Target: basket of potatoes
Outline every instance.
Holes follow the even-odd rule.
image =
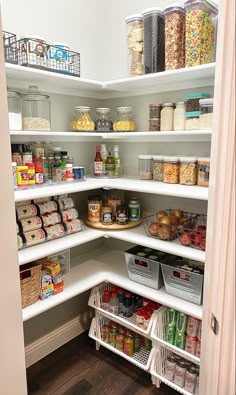
[[[197,219],[198,215],[193,213],[185,212],[179,209],[171,210],[173,209],[165,209],[167,210],[162,210],[152,215],[143,218],[143,222],[146,234],[151,237],[167,241],[171,241],[178,238],[179,235],[183,232],[185,228],[191,229],[195,226]]]

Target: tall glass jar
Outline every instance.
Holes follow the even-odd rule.
[[[145,74],[159,72],[165,70],[165,39],[164,16],[163,11],[157,7],[153,7],[143,11],[142,16],[143,16],[144,38],[144,64]]]
[[[164,183],[177,184],[179,183],[179,158],[177,157],[167,156],[169,157],[164,157],[163,173],[163,177]]]
[[[177,69],[185,67],[185,12],[184,8],[177,4],[175,6],[174,4],[169,6],[164,9],[165,21],[165,70]]]
[[[71,125],[72,130],[79,131],[93,131],[95,127],[95,125],[90,116],[90,107],[84,106],[77,106],[79,107],[75,107],[75,117]]]
[[[116,122],[114,122],[113,126],[113,130],[116,131],[133,131],[137,128],[136,127],[133,117],[132,111],[132,107],[118,107],[117,110],[117,118]]]
[[[169,131],[173,130],[174,111],[174,104],[172,103],[164,103],[162,106],[161,115],[161,119],[160,130],[163,131]]]
[[[176,105],[176,107],[174,111],[174,119],[173,130],[177,131],[181,130],[185,130],[185,103],[183,102],[177,102]]]
[[[10,130],[22,130],[22,103],[20,94],[18,92],[7,90],[8,105],[8,109],[9,125]]]
[[[51,126],[50,115],[50,99],[48,95],[41,94],[38,90],[38,86],[29,86],[28,92],[22,95],[22,101],[23,123],[23,130],[35,130],[50,131]]]
[[[97,112],[95,123],[95,130],[103,132],[103,131],[108,132],[112,131],[113,130],[113,126],[112,122],[110,118],[110,108],[96,108],[96,114]]]
[[[127,36],[128,58],[128,72],[130,76],[136,76],[144,74],[143,57],[143,19],[141,14],[134,14],[126,17],[127,31]]]

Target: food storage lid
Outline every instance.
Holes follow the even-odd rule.
[[[214,103],[214,98],[209,98],[205,99],[200,99],[199,102],[200,106],[203,107],[213,107]]]
[[[72,168],[74,166],[71,164],[66,164],[66,168]]]
[[[188,118],[199,118],[201,114],[201,111],[192,111],[190,112],[185,112],[185,117]]]
[[[152,156],[153,160],[162,161],[163,161],[163,156],[161,155],[154,155]]]
[[[163,158],[164,162],[179,162],[179,158],[174,156],[166,156]]]
[[[194,6],[204,7],[210,9],[216,13],[217,15],[218,11],[218,6],[214,2],[207,0],[186,0],[184,3],[184,7],[186,8]],[[202,9],[201,7],[200,9]]]
[[[157,7],[153,7],[143,10],[142,15],[143,16],[147,16],[149,14],[158,14],[162,16],[164,15],[163,12],[163,10],[161,8]]]
[[[179,105],[184,105],[186,103],[183,101],[178,101],[180,102],[176,102],[176,106]]]
[[[197,158],[198,162],[210,162],[210,157],[199,157]]]
[[[138,155],[139,160],[140,159],[144,159],[151,160],[153,158],[152,155]]]
[[[132,107],[119,107],[118,106],[117,111],[132,111]]]
[[[164,8],[164,14],[166,14],[170,13],[174,11],[178,11],[184,13],[185,13],[185,11],[184,7],[183,7],[178,3],[175,3],[171,4]]]
[[[149,107],[152,108],[160,108],[161,106],[161,104],[149,104]]]
[[[18,92],[7,89],[7,97],[14,98],[20,98],[20,93]]]
[[[44,100],[49,99],[49,96],[47,95],[42,94],[38,91],[38,87],[36,86],[29,86],[28,92],[27,92],[21,95],[24,100]]]
[[[102,113],[107,113],[111,111],[110,108],[96,108],[96,111]]]
[[[52,150],[55,152],[61,152],[61,147],[52,147]]]
[[[135,20],[142,20],[143,18],[142,19],[142,14],[140,14],[136,13],[138,14],[133,14],[129,16],[128,15],[125,19],[125,21],[128,23]]]
[[[78,106],[74,108],[76,109],[74,110],[80,110],[78,111],[85,112],[90,111],[90,107],[86,106]]]
[[[18,164],[16,162],[12,162],[12,166],[16,166]]]
[[[182,162],[186,162],[190,163],[195,162],[193,163],[197,162],[197,158],[195,157],[179,157],[179,161]]]
[[[186,100],[193,99],[207,98],[211,95],[207,93],[203,93],[199,92],[201,93],[190,93],[185,95]]]
[[[162,107],[174,107],[174,103],[164,103],[163,102]]]
[[[35,163],[26,163],[26,164],[28,167],[29,168],[35,168]]]

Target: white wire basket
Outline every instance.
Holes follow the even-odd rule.
[[[155,313],[153,313],[148,325],[146,329],[144,329],[136,324],[136,316],[135,312],[130,318],[125,317],[121,314],[116,315],[113,313],[102,308],[102,296],[105,290],[111,290],[111,283],[105,282],[97,286],[92,289],[89,299],[88,305],[92,307],[98,311],[104,316],[116,322],[121,324],[127,328],[147,337],[150,337],[150,334],[154,319]]]
[[[198,365],[200,365],[200,358],[197,357],[169,343],[164,340],[165,329],[167,318],[167,308],[163,305],[155,314],[153,322],[153,324],[151,332],[151,338],[161,344],[165,346],[166,349],[171,351],[180,356]]]
[[[102,326],[110,321],[105,317],[104,317],[98,313],[97,313],[95,318],[93,318],[90,329],[89,334],[89,336],[97,342],[97,344],[101,345],[106,348],[127,360],[133,364],[146,371],[149,371],[151,360],[151,351],[148,351],[142,347],[141,348],[139,352],[135,352],[132,357],[125,354],[109,344],[103,341],[101,335]]]
[[[159,380],[175,390],[182,394],[187,395],[193,395],[193,394],[181,387],[180,387],[173,382],[165,378],[165,366],[168,355],[172,352],[165,347],[160,345],[155,348],[153,348],[151,358],[150,374],[152,375],[152,379],[154,378],[153,377]]]

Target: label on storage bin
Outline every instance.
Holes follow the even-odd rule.
[[[181,280],[190,281],[190,277],[189,274],[183,272],[173,271],[173,277],[181,279]]]

